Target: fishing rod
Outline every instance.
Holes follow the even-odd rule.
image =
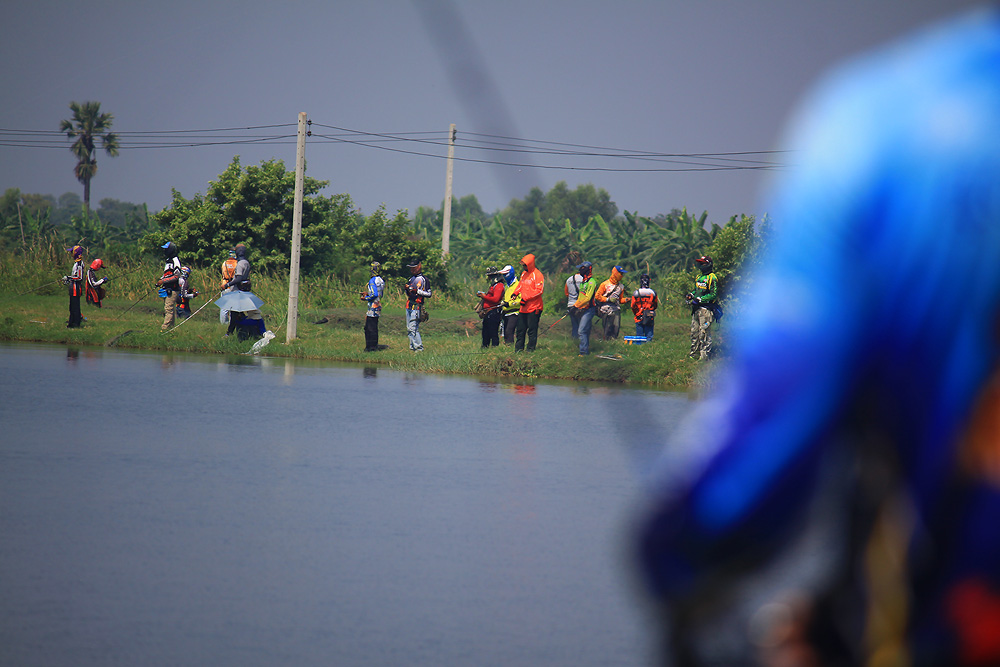
[[[553,328],[560,322],[568,316],[568,312],[546,328],[545,330],[538,334],[539,336],[545,334]]]
[[[140,302],[149,296],[154,290],[158,289],[158,285],[154,285],[151,289],[130,306],[130,307],[115,319],[118,320],[126,314]]]
[[[143,266],[140,266],[132,270],[122,273],[112,277],[107,278],[105,282],[109,282],[131,274],[143,269]]]
[[[181,326],[188,321],[192,319],[203,309],[210,304],[215,302],[212,300],[206,299],[206,302],[188,317],[186,319],[170,329],[160,332],[162,333],[171,332],[175,330]]]
[[[14,296],[21,296],[37,290],[63,281],[63,278],[60,278],[53,281],[48,282],[44,284],[20,293],[19,293]]]

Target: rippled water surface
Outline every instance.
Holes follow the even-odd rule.
[[[687,407],[687,396],[589,385],[526,385],[249,357],[228,359],[28,345],[0,345],[0,663],[15,665],[646,665],[653,641],[627,565],[627,532],[649,443]]]

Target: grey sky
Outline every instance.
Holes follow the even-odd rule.
[[[343,138],[339,128],[402,136],[444,140],[450,122],[458,127],[457,158],[540,165],[534,168],[459,161],[455,164],[454,195],[475,194],[487,213],[500,208],[535,184],[546,191],[560,180],[606,188],[618,207],[649,216],[683,207],[721,224],[735,213],[761,213],[759,201],[767,171],[588,171],[584,169],[673,169],[694,167],[686,163],[481,151],[462,146],[462,141],[513,143],[482,136],[495,134],[532,140],[534,150],[567,144],[661,153],[722,153],[773,150],[794,103],[829,65],[935,19],[979,3],[956,0],[762,0],[758,1],[430,0],[227,2],[212,0],[54,2],[7,2],[0,28],[1,129],[56,131],[71,101],[95,100],[115,116],[114,130],[123,134],[123,147],[138,140],[134,132],[288,125],[254,132],[264,135],[294,134],[298,111],[307,112],[314,133]],[[315,137],[306,142],[307,175],[331,182],[324,194],[346,192],[364,212],[439,206],[444,197],[445,145],[394,141],[363,146]],[[295,145],[293,136],[281,144],[124,149],[118,158],[99,157],[91,196],[147,203],[154,212],[169,204],[172,187],[188,198],[204,191],[238,153],[244,166],[274,157],[294,168]],[[0,147],[0,187],[47,194],[81,193],[66,140],[52,148]],[[755,155],[748,158],[788,163],[790,155]],[[575,170],[540,168],[553,165],[575,166]]]

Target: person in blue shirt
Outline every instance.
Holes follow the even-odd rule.
[[[791,127],[788,145],[795,149],[767,207],[773,226],[764,261],[727,339],[728,350],[708,393],[671,438],[651,476],[649,505],[638,521],[638,552],[645,585],[664,613],[664,636],[677,664],[697,664],[704,642],[720,636],[710,623],[770,567],[778,569],[769,598],[751,618],[755,634],[745,640],[765,664],[1000,665],[1000,10],[992,6],[935,26],[838,70],[811,96]],[[804,541],[812,530],[827,537],[808,551]]]
[[[380,276],[381,266],[379,262],[372,262],[370,266],[371,277],[366,286],[365,291],[361,293],[361,299],[367,303],[368,307],[364,328],[365,342],[365,352],[373,352],[379,350],[378,343],[379,335],[378,330],[381,307],[381,302],[384,292],[384,279]]]

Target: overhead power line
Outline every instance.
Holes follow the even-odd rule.
[[[471,140],[456,141],[456,148],[517,154],[548,155],[564,158],[585,158],[621,161],[626,160],[669,163],[683,166],[661,167],[636,167],[584,164],[539,165],[532,163],[470,157],[456,155],[454,159],[458,161],[528,168],[587,171],[622,172],[730,171],[737,170],[768,170],[783,167],[781,163],[762,159],[751,160],[749,156],[774,156],[783,151],[754,151],[715,153],[663,153],[651,151],[641,151],[532,140],[473,133],[464,133],[469,135],[504,139],[506,142]],[[390,141],[403,141],[424,145],[447,146],[447,137],[414,139],[397,134],[369,132],[312,122],[314,126],[334,130],[338,133],[322,134],[313,132],[312,136],[330,141],[431,158],[446,159],[445,155],[413,149],[395,148],[384,144]],[[555,149],[533,146],[532,144],[557,145],[567,148]]]
[[[746,151],[673,153],[529,139],[474,132],[459,132],[454,146],[459,152],[453,159],[462,162],[540,169],[606,172],[676,172],[770,170],[782,168],[784,164],[775,159],[788,151]],[[170,130],[115,131],[120,150],[170,149],[233,145],[294,145],[296,134],[286,131],[294,129],[294,123],[235,127]],[[447,159],[444,151],[449,143],[449,133],[442,131],[374,132],[323,124],[309,121],[310,128],[322,128],[331,132],[310,132],[310,144],[346,144],[426,158]],[[60,131],[0,128],[0,146],[34,149],[65,149],[69,147],[68,138]],[[556,164],[534,164],[528,156],[545,156]],[[525,155],[525,161],[517,160],[517,155]]]

